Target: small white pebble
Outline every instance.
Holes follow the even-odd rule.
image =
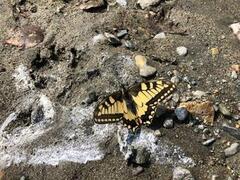
[[[154,36],[154,39],[165,39],[166,37],[165,33],[163,32],[161,32],[157,34]]]
[[[176,49],[177,54],[181,56],[183,56],[187,55],[188,51],[186,47],[182,46],[178,47]]]
[[[237,79],[238,77],[237,72],[236,71],[232,71],[231,76],[232,79]]]

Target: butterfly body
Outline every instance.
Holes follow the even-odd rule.
[[[135,130],[143,124],[147,125],[151,124],[155,114],[158,105],[169,97],[175,89],[175,85],[169,82],[162,80],[153,80],[151,81],[143,82],[131,87],[128,89],[123,88],[122,91],[118,91],[108,96],[102,101],[98,104],[94,112],[94,119],[95,123],[103,124],[104,123],[113,123],[117,122],[122,121],[125,126],[130,129]]]

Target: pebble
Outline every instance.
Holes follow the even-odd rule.
[[[175,109],[175,115],[176,115],[178,120],[183,121],[185,121],[186,120],[188,116],[188,112],[186,108],[182,107],[179,107]]]
[[[87,97],[86,103],[89,105],[98,100],[98,97],[95,91],[90,92],[88,95],[88,99]]]
[[[161,32],[157,34],[154,36],[154,39],[165,39],[166,37],[165,33],[163,32]]]
[[[142,9],[149,8],[147,7],[153,6],[159,3],[161,0],[138,0],[137,3],[138,4],[139,4]]]
[[[232,71],[240,72],[240,64],[235,64],[231,65],[230,70],[231,68],[231,72]]]
[[[207,138],[206,134],[202,134],[202,140],[207,140]]]
[[[96,8],[97,8],[105,6],[105,1],[103,0],[90,0],[88,1],[87,1],[83,3],[78,7],[82,10],[88,11]]]
[[[124,46],[129,49],[134,49],[135,47],[133,43],[131,41],[127,40],[125,41],[124,42]]]
[[[220,52],[218,48],[211,48],[211,53],[212,57],[216,57]]]
[[[178,76],[174,76],[171,78],[171,82],[175,84],[178,84],[180,82],[180,78]]]
[[[6,68],[1,66],[0,67],[0,73],[7,71],[6,70]]]
[[[121,38],[128,34],[128,31],[126,30],[121,30],[117,33],[117,37],[120,38]]]
[[[26,177],[25,176],[21,176],[20,179],[21,180],[26,180]]]
[[[219,178],[219,176],[217,175],[212,175],[212,176],[211,180],[218,180]]]
[[[167,129],[173,128],[174,125],[173,120],[174,119],[169,119],[171,118],[167,119],[166,119],[163,124],[163,127]]]
[[[155,136],[161,137],[162,135],[161,131],[159,130],[155,130],[154,133]]]
[[[99,69],[91,69],[87,70],[86,74],[88,79],[95,77],[100,75],[100,73]]]
[[[237,105],[237,109],[240,113],[240,103],[238,103]]]
[[[205,146],[209,146],[214,143],[216,139],[215,138],[211,138],[201,143]]]
[[[233,117],[232,118],[237,121],[240,120],[240,115],[236,114],[231,116]]]
[[[43,121],[45,118],[44,111],[42,106],[38,106],[34,108],[33,109],[31,113],[31,121],[33,124]]]
[[[236,23],[234,23],[229,26],[233,31],[234,34],[236,35],[239,40],[240,40],[240,22]]]
[[[116,0],[116,2],[120,5],[124,7],[127,6],[127,0]]]
[[[194,96],[199,99],[200,99],[205,96],[207,95],[206,92],[198,90],[196,91],[194,91],[192,92],[193,96]]]
[[[176,180],[194,180],[194,178],[189,170],[181,167],[179,166],[177,167],[175,167],[173,171],[173,178],[171,179]]]
[[[132,170],[132,174],[133,176],[137,176],[138,175],[144,171],[144,168],[140,166],[137,167]]]
[[[236,79],[238,78],[237,72],[236,71],[232,71],[231,74],[231,78],[235,80]]]
[[[219,106],[219,111],[225,116],[229,116],[230,118],[232,114],[231,113],[228,109],[224,104],[220,103]]]
[[[204,130],[205,126],[201,124],[202,125],[198,125],[198,129],[203,130]]]
[[[145,65],[144,67],[140,69],[140,76],[144,77],[148,77],[153,76],[156,72],[157,71],[156,68],[148,65]]]
[[[141,165],[144,164],[148,163],[150,159],[150,152],[146,149],[148,148],[139,148],[141,149],[137,149],[136,155],[135,157],[135,161],[136,163]]]
[[[187,55],[188,51],[186,47],[182,46],[178,47],[176,49],[177,54],[181,56],[183,56]]]
[[[92,38],[92,41],[93,45],[101,43],[104,43],[107,39],[103,34],[99,34],[95,36]]]
[[[117,46],[121,45],[122,44],[120,40],[115,36],[112,34],[105,32],[104,35],[107,39],[110,45]]]
[[[226,132],[228,133],[232,136],[239,140],[240,140],[240,130],[236,128],[230,126],[226,124],[223,124],[222,129]]]
[[[142,68],[146,65],[147,61],[146,57],[141,55],[136,55],[135,58],[135,62],[138,68]]]
[[[231,144],[231,146],[225,149],[224,152],[225,156],[228,157],[233,155],[239,152],[240,148],[240,147],[239,143],[235,143]]]
[[[180,101],[180,97],[178,93],[174,93],[172,97],[172,100],[177,103]]]

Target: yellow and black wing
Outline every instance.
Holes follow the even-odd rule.
[[[158,79],[160,80],[155,80],[144,82],[132,87],[129,89],[129,93],[132,97],[132,98],[136,105],[137,111],[137,117],[141,119],[142,123],[147,125],[151,124],[152,120],[154,116],[158,105],[163,101],[169,98],[173,92],[176,88],[174,84],[170,82],[164,80]]]
[[[121,91],[118,91],[108,96],[102,101],[98,104],[94,112],[94,122],[97,123],[101,124],[108,123],[113,123],[121,121],[123,118],[123,107],[122,103],[123,103],[122,95]]]

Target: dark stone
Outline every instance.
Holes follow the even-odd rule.
[[[135,158],[135,163],[142,165],[149,163],[150,159],[150,152],[146,149],[148,148],[138,148],[140,149],[136,149],[136,154],[134,160]]]
[[[178,120],[183,122],[184,121],[188,118],[188,112],[186,108],[180,107],[178,108],[176,108],[175,111],[175,115],[176,115]]]
[[[87,74],[87,78],[89,79],[100,75],[100,73],[99,69],[91,69],[89,70],[88,70],[86,74]]]
[[[44,116],[45,118],[43,110],[43,106],[38,106],[36,110],[32,111],[31,116],[31,122],[33,123],[37,123],[43,120],[44,120]]]
[[[166,114],[168,110],[167,109],[166,107],[162,106],[158,106],[156,110],[155,117],[155,118],[159,118]]]
[[[98,97],[95,91],[91,91],[93,92],[90,92],[86,101],[87,104],[89,105],[98,100]]]
[[[44,77],[39,77],[37,81],[35,82],[34,83],[35,87],[41,89],[43,89],[47,87],[48,78]],[[34,74],[33,76],[30,77],[34,78]]]

